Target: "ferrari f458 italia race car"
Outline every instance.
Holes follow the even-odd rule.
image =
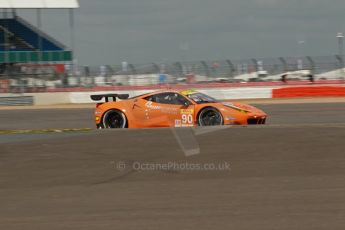
[[[128,94],[111,94],[91,95],[91,99],[95,101],[101,101],[105,98],[105,102],[97,103],[95,113],[95,120],[97,128],[101,129],[106,128],[140,128],[163,127],[182,127],[205,126],[228,125],[242,125],[265,124],[267,116],[267,114],[261,110],[252,106],[245,104],[233,102],[221,102],[205,94],[192,90],[177,91],[171,90],[164,90],[133,97],[130,99]],[[116,101],[117,97],[121,101]]]

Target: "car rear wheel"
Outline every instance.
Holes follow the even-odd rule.
[[[217,109],[210,107],[208,108],[206,108],[201,111],[198,117],[198,125],[201,126],[212,126],[223,125],[223,118],[221,114]]]
[[[102,126],[105,128],[126,128],[127,126],[127,120],[125,114],[120,111],[116,110],[109,110],[104,114],[102,122]]]

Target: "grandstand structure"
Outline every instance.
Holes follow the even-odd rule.
[[[0,0],[0,67],[1,65],[0,72],[3,72],[6,67],[16,64],[28,64],[37,63],[41,64],[48,63],[65,63],[73,60],[74,40],[74,9],[78,8],[79,4],[77,0]],[[69,24],[71,36],[71,47],[66,46],[42,30],[42,26],[41,11],[45,9],[65,9],[69,11],[69,16],[70,22]],[[35,25],[29,22],[17,14],[17,9],[34,9],[37,13],[37,24]]]

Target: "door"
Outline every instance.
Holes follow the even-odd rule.
[[[146,97],[145,99],[146,101],[145,106],[147,110],[149,127],[187,127],[194,126],[194,106],[191,102],[181,95],[175,92],[167,92],[163,93],[160,93]]]
[[[134,126],[137,128],[141,128],[150,127],[148,114],[148,110],[145,105],[145,104],[147,101],[141,98],[135,98],[131,107],[132,113],[134,119],[132,122],[136,124]]]

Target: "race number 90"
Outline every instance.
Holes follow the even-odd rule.
[[[193,116],[190,114],[183,114],[182,117],[182,123],[185,124],[193,124]]]

